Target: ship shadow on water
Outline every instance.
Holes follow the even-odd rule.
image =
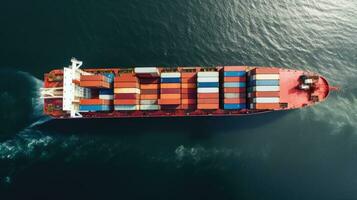
[[[205,117],[181,117],[147,118],[134,118],[112,119],[80,119],[58,120],[52,120],[38,126],[37,128],[44,131],[57,132],[65,134],[79,134],[102,135],[135,135],[161,132],[159,133],[180,133],[187,134],[193,138],[207,137],[213,134],[224,133],[238,133],[241,131],[263,126],[278,120],[291,111],[286,112],[274,112],[270,113],[244,116]]]

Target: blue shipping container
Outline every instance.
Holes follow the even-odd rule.
[[[181,83],[181,78],[161,78],[161,83]]]
[[[114,80],[115,75],[112,73],[106,73],[102,75],[106,76],[108,79],[106,80],[110,83],[112,83]]]
[[[227,71],[229,72],[224,72],[224,77],[242,77],[246,76],[246,72],[244,71]]]
[[[113,95],[114,93],[113,89],[100,89],[99,92],[100,95]]]
[[[237,88],[246,87],[246,83],[244,82],[225,82],[224,85],[225,88]]]
[[[279,80],[254,80],[256,81],[251,81],[250,85],[253,86],[278,86],[280,85]]]
[[[219,83],[217,82],[198,82],[197,85],[200,89],[201,86],[202,88],[209,87],[219,87]]]
[[[80,111],[108,111],[112,110],[112,107],[108,105],[80,105]]]
[[[246,109],[246,104],[224,104],[224,109],[227,110],[233,110]]]

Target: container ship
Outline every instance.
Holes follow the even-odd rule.
[[[201,67],[176,67],[172,68],[156,67],[110,68],[80,69],[83,63],[73,58],[70,66],[53,70],[44,75],[44,86],[41,90],[41,96],[44,101],[44,113],[56,119],[87,118],[113,118],[168,117],[219,116],[240,116],[277,111],[296,109],[310,106],[325,100],[332,89],[325,78],[315,73],[283,68],[271,67],[229,66]]]

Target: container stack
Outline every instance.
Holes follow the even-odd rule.
[[[139,108],[139,102],[140,94],[139,81],[135,74],[131,73],[122,73],[124,74],[119,74],[114,80],[114,109],[118,111],[129,111],[138,110]]]
[[[159,105],[160,104],[161,105],[161,109],[178,109],[180,108],[181,100],[181,73],[179,72],[168,72],[164,73],[161,73],[160,95]]]
[[[195,110],[197,107],[197,73],[195,72],[182,72],[181,75],[181,109],[188,110]]]
[[[158,101],[160,93],[160,79],[158,78],[144,78],[140,79],[140,87],[141,91],[140,98],[140,110],[159,110],[160,108],[159,104],[158,106]]]
[[[228,67],[224,67],[223,71],[224,75],[223,74],[224,79],[223,84],[223,109],[228,110],[235,110],[246,109],[246,74],[245,67],[235,66],[232,66]]]
[[[105,100],[109,100],[113,101],[114,99],[114,90],[112,89],[100,89],[99,92],[99,99]]]
[[[255,68],[249,72],[249,85],[248,92],[249,90],[248,96],[250,104],[250,108],[259,110],[272,109],[280,109],[280,83],[279,68]]]
[[[81,87],[92,88],[110,88],[111,84],[110,83],[110,78],[107,77],[103,75],[81,75],[80,78],[80,85]]]
[[[160,72],[158,68],[156,67],[136,67],[134,70],[136,75],[141,78],[156,78],[160,77]]]
[[[208,71],[206,72],[198,72],[197,77],[197,94],[198,92],[197,101],[197,108],[200,109],[219,109],[219,73],[216,71]]]

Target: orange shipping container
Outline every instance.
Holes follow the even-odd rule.
[[[280,91],[264,91],[262,92],[255,92],[249,93],[248,97],[279,97],[280,95]]]
[[[182,83],[181,86],[181,88],[193,88],[191,89],[197,88],[197,84],[195,83]]]
[[[107,80],[105,76],[101,75],[81,75],[80,77],[80,81],[105,81]]]
[[[110,88],[110,84],[108,82],[100,81],[81,81],[80,84],[81,87],[96,88]]]
[[[199,99],[197,100],[198,104],[219,104],[219,99]]]
[[[181,84],[179,83],[164,83],[159,86],[162,88],[181,88]]]
[[[231,71],[245,71],[247,68],[247,66],[224,66],[224,71],[228,71],[226,72]]]
[[[141,84],[140,87],[140,89],[148,89],[152,90],[155,89],[159,89],[160,87],[160,85],[158,84]]]
[[[219,109],[219,104],[197,104],[197,108],[200,109]]]
[[[119,100],[114,100],[114,105],[135,105],[133,104],[137,105],[139,104],[139,100],[135,99],[121,99]]]
[[[181,97],[181,95],[179,94],[161,94],[160,97],[162,99],[180,99]]]
[[[190,78],[181,78],[181,83],[196,83],[197,81],[197,77],[194,77]]]
[[[254,68],[254,69],[250,71],[254,74],[278,74],[280,70],[279,69],[279,68],[263,67],[256,67],[258,68]]]
[[[112,103],[113,102],[109,100],[95,99],[80,99],[80,104],[83,105],[108,105]]]
[[[197,94],[193,93],[183,94],[182,92],[181,97],[183,99],[196,99],[197,98]]]
[[[232,98],[234,99],[224,99],[224,103],[227,104],[235,104],[246,103],[246,99],[244,98],[238,98],[240,99],[236,98]]]
[[[255,109],[280,109],[280,104],[278,103],[256,103],[258,104],[253,104]]]
[[[181,100],[179,99],[159,99],[159,105],[176,105],[181,104]]]
[[[155,100],[159,98],[159,95],[157,94],[150,94],[146,95],[140,95],[140,99],[143,100]]]
[[[195,99],[181,99],[181,104],[196,104],[197,102],[197,100]]]
[[[195,88],[182,88],[181,91],[182,94],[196,94],[197,93],[197,89]]]
[[[128,73],[123,73],[125,74],[120,74],[114,78],[114,82],[138,82],[138,78],[134,75],[136,74]]]
[[[246,77],[224,77],[224,82],[246,82]]]
[[[193,78],[197,76],[197,73],[195,72],[183,72],[182,74],[181,72],[181,77],[184,78]]]
[[[197,95],[198,99],[212,99],[217,98],[217,99],[219,98],[219,94],[215,93],[200,93]]]
[[[139,88],[139,83],[135,82],[114,82],[114,88]]]

